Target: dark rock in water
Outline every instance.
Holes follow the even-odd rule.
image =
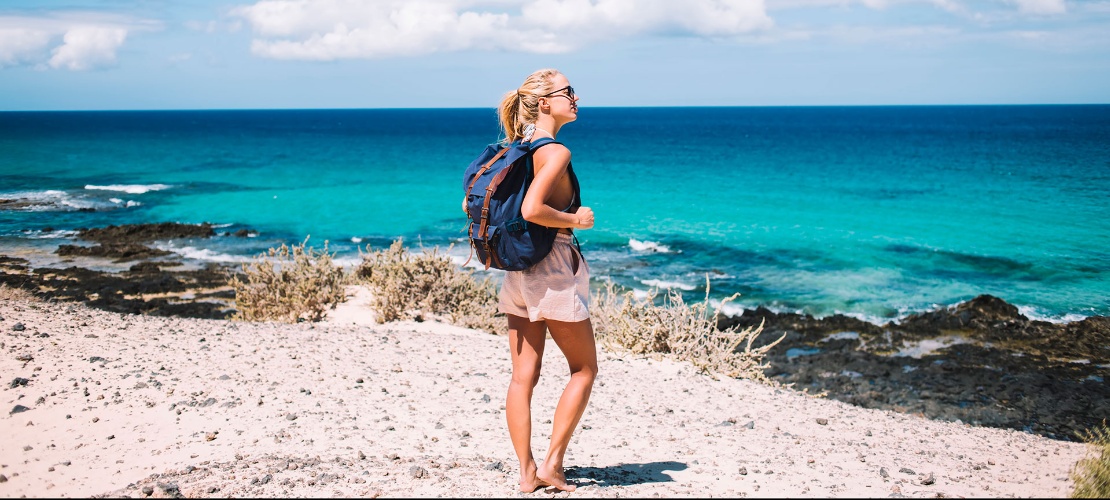
[[[24,210],[34,208],[42,205],[42,203],[37,203],[27,199],[0,199],[0,210]]]
[[[899,329],[912,332],[917,331],[933,332],[940,330],[959,330],[963,329],[986,330],[1011,326],[1019,322],[1029,322],[1028,318],[1020,314],[1017,308],[996,297],[989,295],[981,295],[971,300],[958,304],[954,307],[923,313],[911,315],[902,320],[898,325]]]
[[[158,273],[161,269],[158,263],[154,262],[146,261],[131,266],[129,269],[130,272],[135,273]]]
[[[160,240],[192,238],[208,238],[214,236],[215,232],[212,228],[211,224],[205,223],[197,225],[168,222],[161,223],[109,226],[103,228],[83,229],[78,232],[78,238],[103,244],[116,243],[139,243]]]
[[[60,245],[55,252],[61,256],[71,256],[90,257],[111,258],[118,262],[170,255],[171,252],[156,249],[135,243],[106,243],[89,247],[73,245]]]
[[[244,229],[240,229],[234,233],[234,236],[237,237],[243,238],[247,237],[251,234],[248,230]]]

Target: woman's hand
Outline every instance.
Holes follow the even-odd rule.
[[[577,223],[575,227],[581,229],[591,229],[594,224],[594,214],[591,208],[582,205],[575,213],[577,219]]]

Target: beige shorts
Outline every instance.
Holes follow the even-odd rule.
[[[559,232],[551,251],[541,262],[523,271],[509,271],[505,275],[500,292],[499,310],[504,313],[527,318],[533,322],[548,320],[567,322],[577,322],[589,319],[589,273],[588,266],[575,246],[570,235]]]

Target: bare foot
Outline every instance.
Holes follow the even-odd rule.
[[[561,491],[574,492],[577,486],[566,482],[564,473],[561,467],[549,469],[546,463],[535,471],[535,476],[538,480]]]
[[[526,468],[522,468],[521,478],[519,483],[521,492],[528,493],[532,493],[537,489],[545,486],[549,486],[549,484],[537,477],[537,469],[534,464],[530,467]]]

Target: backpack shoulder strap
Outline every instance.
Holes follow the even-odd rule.
[[[467,190],[467,196],[468,198],[476,182],[494,163],[508,152],[509,148],[506,147],[501,149],[498,153],[483,166],[474,177],[470,185]]]

